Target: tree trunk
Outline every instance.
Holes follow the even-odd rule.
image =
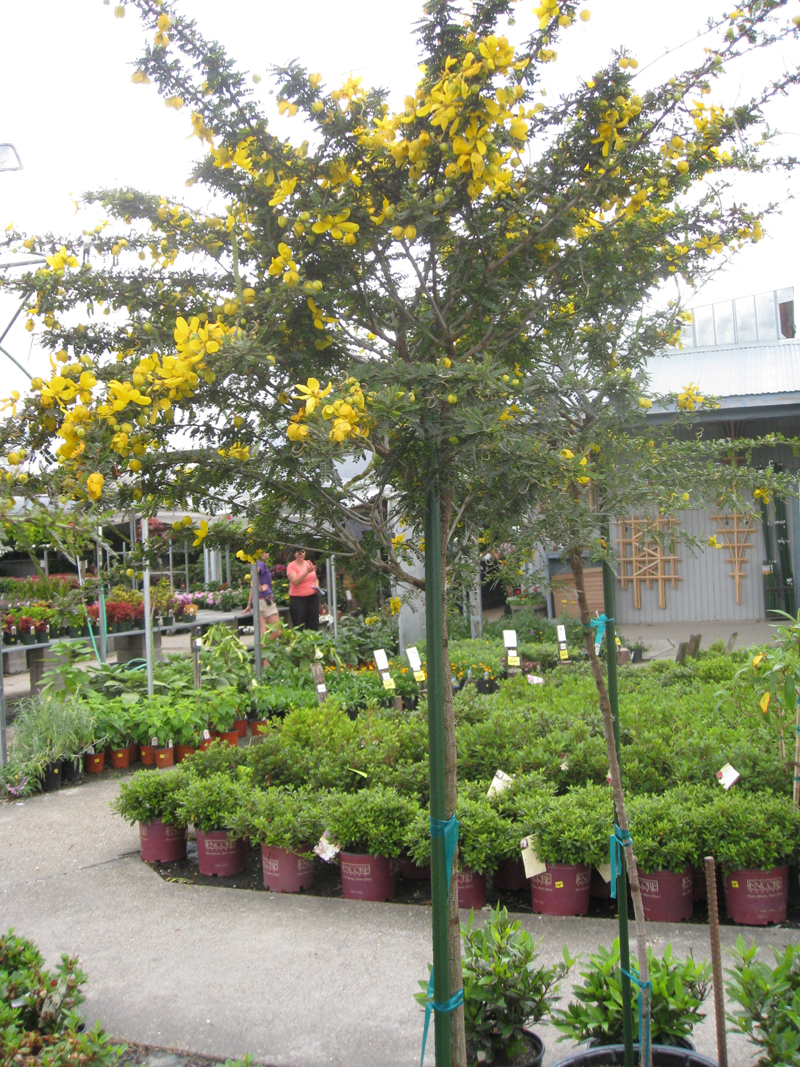
[[[623,832],[629,831],[620,767],[615,746],[612,711],[602,667],[595,652],[594,636],[590,624],[590,614],[585,589],[583,560],[581,550],[573,550],[568,557],[574,578],[586,649],[598,694],[611,778],[611,782],[619,826]],[[645,920],[635,855],[632,845],[623,849],[634,910],[640,982],[648,982],[649,976]],[[650,992],[645,988],[642,992],[642,1018],[649,1010]],[[652,1067],[652,1044],[649,1044],[648,1063],[643,1067]]]
[[[457,753],[446,608],[447,592],[447,554],[448,534],[452,510],[452,502],[449,494],[443,493],[441,500],[440,514],[441,528],[442,591],[442,638],[444,673],[444,712],[446,807],[448,819],[456,811],[457,799]],[[449,899],[449,975],[451,997],[462,988],[462,965],[460,921],[458,906],[458,869],[459,851],[457,847],[453,860]],[[463,1005],[451,1012],[451,1067],[466,1067],[466,1047]]]

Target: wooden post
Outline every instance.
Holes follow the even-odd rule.
[[[699,653],[702,636],[701,634],[691,636],[688,644],[687,655],[692,658],[697,658]]]
[[[310,669],[315,684],[315,688],[319,705],[323,704],[327,698],[327,689],[326,685],[323,665],[318,660],[311,663]]]
[[[735,647],[736,640],[738,636],[738,632],[734,631],[728,641],[726,645],[725,652],[726,655],[730,655]]]
[[[715,862],[713,857],[707,856],[704,860],[707,888],[714,998],[719,1067],[728,1067],[725,1021],[724,992],[721,959]]]
[[[682,666],[685,665],[685,661],[689,646],[688,642],[681,642],[678,646],[675,659],[675,662]]]

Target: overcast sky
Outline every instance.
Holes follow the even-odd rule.
[[[29,0],[24,4],[1,0],[0,33],[4,45],[0,76],[0,142],[14,143],[25,167],[21,172],[0,174],[0,220],[34,233],[76,231],[96,222],[95,216],[75,215],[72,198],[91,188],[126,185],[199,204],[199,190],[186,190],[184,182],[201,146],[189,133],[189,112],[168,110],[153,87],[131,84],[132,64],[141,53],[145,33],[132,8],[121,21],[99,0]],[[178,8],[196,18],[206,36],[221,40],[243,69],[264,76],[254,90],[270,109],[268,67],[296,58],[332,86],[353,72],[369,84],[389,87],[397,107],[416,84],[418,57],[412,29],[421,9],[420,0],[293,0],[181,0]],[[667,6],[641,0],[588,0],[592,21],[572,27],[558,47],[559,61],[548,70],[547,85],[552,95],[591,75],[616,47],[626,46],[639,61],[641,84],[670,76],[697,58],[701,44],[692,39],[707,17],[721,9],[709,0],[674,0]],[[789,201],[780,218],[767,223],[768,237],[740,255],[728,271],[698,298],[703,302],[793,285],[800,232],[800,205]],[[727,80],[724,103],[743,97],[759,77],[768,78],[786,63],[797,64],[800,47],[794,42]],[[797,97],[774,108],[773,125],[781,130],[780,149],[800,155],[800,110]],[[41,373],[47,362],[19,321],[2,344],[34,373]],[[797,189],[798,177],[750,180],[741,188],[742,197],[783,200]],[[0,393],[24,385],[25,378],[0,354]],[[273,130],[299,140],[304,137],[299,121],[274,117]],[[520,3],[515,35],[531,25],[533,0]],[[0,335],[15,308],[0,297]],[[668,56],[664,52],[690,42]]]

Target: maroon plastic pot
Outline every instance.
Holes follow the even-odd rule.
[[[638,871],[645,919],[649,921],[676,922],[691,918],[693,913],[693,875],[691,867],[687,866],[683,871],[678,873],[666,870],[661,870],[649,873]]]
[[[252,738],[261,738],[268,727],[268,720],[264,719],[265,720],[253,720],[250,724],[250,729]]]
[[[458,908],[463,909],[469,909],[480,910],[486,903],[486,874],[479,874],[470,870],[458,871]]]
[[[423,880],[430,879],[430,865],[418,866],[413,860],[406,856],[400,856],[397,862],[401,877],[412,880]]]
[[[157,767],[169,767],[174,766],[174,748],[170,747],[166,747],[162,748],[156,748],[154,753],[155,757],[155,763]]]
[[[141,859],[146,862],[160,862],[165,863],[176,862],[186,858],[186,830],[164,824],[161,819],[156,819],[149,822],[139,822],[140,843]]]
[[[374,856],[367,854],[354,854],[341,851],[340,856],[340,863],[343,897],[347,899],[355,899],[375,901],[393,900],[395,891],[393,867],[390,858]]]
[[[104,752],[93,754],[86,753],[84,756],[84,769],[87,774],[101,773],[104,768],[105,756]]]
[[[233,747],[238,747],[239,735],[239,730],[233,730],[229,731],[222,731],[218,732],[217,737],[221,740],[223,740]]]
[[[181,744],[175,746],[175,763],[180,763],[195,752],[195,747],[192,745],[179,745]]]
[[[527,888],[528,880],[525,875],[524,864],[521,858],[507,858],[500,860],[493,876],[493,884],[496,889],[508,891],[517,891]]]
[[[128,768],[130,759],[130,749],[126,746],[125,748],[113,750],[111,752],[111,767],[115,769],[124,769]]]
[[[725,904],[728,915],[734,922],[747,925],[762,925],[785,922],[787,915],[788,880],[788,865],[764,871],[752,869],[744,869],[731,872],[724,879]]]
[[[232,839],[226,830],[204,832],[198,829],[196,833],[200,874],[208,876],[232,876],[243,872],[246,862],[246,845],[243,839]]]
[[[535,876],[531,880],[532,908],[535,913],[555,915],[583,915],[588,914],[591,876],[590,869],[587,865],[558,864],[548,864],[545,872]]]
[[[248,722],[247,718],[242,718],[234,720],[234,726],[238,733],[239,737],[243,738],[247,736],[248,732]]]
[[[294,893],[311,888],[313,883],[314,865],[313,859],[304,857],[275,846],[262,845],[261,849],[264,887],[274,892]]]
[[[596,868],[592,868],[590,876],[590,896],[599,899],[610,899],[611,895],[611,885],[610,881],[607,883]]]
[[[143,766],[155,766],[155,747],[151,745],[141,744],[140,747],[140,759]]]
[[[693,871],[693,901],[699,901],[707,898],[707,886],[705,870],[700,868],[695,868]]]

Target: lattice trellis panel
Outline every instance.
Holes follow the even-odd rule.
[[[749,538],[757,531],[757,519],[742,516],[735,508],[731,514],[714,514],[710,518],[717,523],[718,529],[715,534],[722,537],[729,554],[727,562],[734,568],[729,574],[735,581],[737,605],[741,605],[741,583],[746,574],[744,568],[747,561],[747,551],[753,547],[753,543]]]
[[[618,579],[623,590],[627,590],[629,583],[633,585],[635,609],[641,609],[641,591],[644,583],[649,591],[655,583],[658,588],[659,607],[666,610],[666,590],[669,583],[674,590],[682,579],[678,573],[680,558],[675,552],[677,538],[673,531],[679,524],[677,519],[665,517],[647,518],[632,517],[618,521],[619,533],[618,542],[620,549]]]

